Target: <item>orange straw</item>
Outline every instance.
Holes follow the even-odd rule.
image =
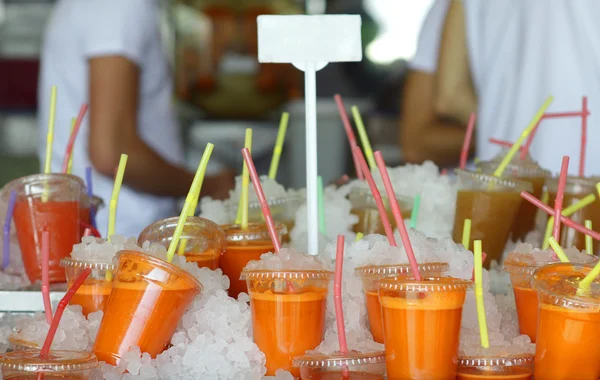
[[[52,308],[50,300],[49,289],[49,264],[50,242],[49,232],[45,229],[42,233],[42,248],[41,252],[42,268],[42,283],[41,290],[46,318],[48,324],[51,324],[52,320]]]
[[[335,312],[337,327],[340,352],[345,355],[348,351],[346,337],[341,293],[343,268],[344,246],[345,239],[343,235],[338,235],[337,239],[337,243],[335,267],[334,288],[334,298]]]
[[[378,209],[380,215],[381,221],[385,231],[388,241],[391,246],[397,246],[393,233],[393,232],[384,204],[379,191],[373,179],[372,175],[364,157],[360,148],[358,146],[353,149],[358,159],[363,173],[368,184],[370,188]],[[390,198],[390,202],[392,201]]]
[[[467,129],[464,140],[461,152],[460,159],[460,168],[465,170],[467,162],[468,153],[474,129],[476,117],[475,113],[471,113],[467,127]]]
[[[358,144],[350,122],[348,116],[347,112],[343,103],[341,95],[335,93],[334,97],[346,134],[349,142],[350,148],[353,153],[355,147],[359,145]],[[353,154],[353,159],[358,179],[363,179],[363,177],[357,157]]]
[[[80,109],[73,131],[70,136],[68,143],[63,161],[63,165],[62,169],[63,173],[67,173],[68,168],[69,160],[72,154],[73,149],[76,138],[84,117],[86,113],[88,108],[88,104],[83,104]]]
[[[387,169],[382,155],[380,151],[374,152],[374,154],[384,185],[391,207],[394,218],[398,229],[414,276],[417,281],[421,281],[421,275],[419,271],[417,262],[414,253],[401,212]]]
[[[560,241],[560,226],[561,222],[560,218],[562,210],[567,174],[568,173],[569,157],[565,155],[562,160],[562,164],[558,184],[554,207],[554,215],[553,236],[555,240]]]

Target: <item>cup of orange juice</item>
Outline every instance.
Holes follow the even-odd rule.
[[[202,287],[199,281],[187,271],[156,257],[136,251],[124,250],[118,253],[118,264],[114,279],[112,292],[105,307],[104,316],[101,322],[93,350],[99,360],[114,365],[119,363],[122,355],[135,345],[142,351],[149,353],[153,358],[163,351],[169,342],[181,318]]]
[[[409,264],[400,264],[396,265],[371,265],[356,268],[354,272],[362,281],[368,318],[369,320],[370,330],[374,340],[379,343],[384,343],[381,309],[378,293],[378,281],[389,278],[412,277],[412,271]],[[419,272],[426,277],[441,277],[445,272],[449,270],[449,265],[446,263],[439,263],[434,262],[430,263],[418,263]]]
[[[521,354],[519,355],[502,355],[480,356],[473,356],[459,357],[458,362],[458,369],[457,380],[531,380],[533,377],[533,370],[534,356],[530,354]]]
[[[0,355],[0,365],[3,379],[8,380],[42,379],[49,380],[68,379],[83,380],[92,379],[92,372],[97,370],[98,365],[98,361],[95,355],[88,352],[64,351],[50,351],[48,358],[40,358],[40,352],[37,350],[25,350],[21,351],[10,352]]]
[[[389,380],[411,379],[416,380],[450,380],[456,378],[460,330],[462,311],[467,289],[472,285],[470,281],[448,277],[424,277],[421,282],[411,278],[383,280],[379,282],[379,299],[381,304],[386,358],[387,375]]]
[[[87,268],[91,269],[91,272],[70,300],[69,304],[82,306],[82,312],[84,316],[99,310],[104,310],[113,286],[112,275],[107,275],[107,272],[113,273],[117,266],[112,264],[97,262],[76,260],[71,258],[65,258],[61,260],[61,266],[65,268],[65,272],[68,285],[70,287],[83,271]]]
[[[358,351],[350,351],[346,353],[337,352],[330,354],[311,353],[294,359],[293,366],[300,370],[300,380],[384,380],[385,370],[385,356],[384,351],[363,353]]]
[[[538,294],[539,304],[538,326],[535,359],[535,367],[534,376],[536,380],[547,380],[575,379],[582,380],[600,378],[600,347],[598,343],[600,339],[600,283],[597,278],[585,292],[578,294],[579,283],[592,270],[594,266],[566,263],[556,263],[539,268],[534,273],[532,283]]]

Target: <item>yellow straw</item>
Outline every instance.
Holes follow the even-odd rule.
[[[585,244],[587,253],[591,255],[593,254],[593,240],[591,236],[587,235],[585,235]],[[592,230],[592,221],[590,220],[585,220],[584,225],[584,226],[590,230]]]
[[[568,217],[572,215],[581,209],[590,204],[594,202],[596,198],[594,194],[589,194],[574,204],[562,210],[561,215]],[[549,245],[548,244],[548,239],[552,233],[552,229],[554,221],[554,216],[549,217],[549,218],[544,237],[542,249],[547,249]]]
[[[358,107],[354,105],[350,108],[353,115],[353,117],[363,148],[365,157],[371,169],[377,168],[376,162],[374,158],[373,152],[362,118],[359,111]]]
[[[462,243],[465,249],[469,250],[469,245],[471,230],[471,223],[472,225],[471,219],[466,219],[464,220],[462,238]]]
[[[73,153],[74,152],[71,152],[68,163],[67,170],[67,174],[72,174]],[[76,118],[72,118],[71,121],[71,127],[70,134],[72,135],[74,131],[76,123]]]
[[[598,195],[600,196],[600,182],[596,184],[596,187]]]
[[[594,267],[580,282],[578,287],[577,294],[581,296],[582,295],[584,295],[586,291],[588,291],[591,284],[596,278],[600,273],[600,263],[599,263],[594,266]]]
[[[359,231],[356,235],[356,237],[355,241],[360,241],[364,236],[364,234],[360,232]]]
[[[270,166],[268,177],[271,179],[276,179],[279,163],[285,139],[289,118],[289,113],[284,112],[281,118],[277,137]]]
[[[210,157],[212,153],[214,146],[212,143],[208,143],[201,159],[189,191],[186,197],[185,203],[181,213],[171,241],[168,248],[167,257],[167,261],[171,262],[175,253],[175,250],[178,244],[186,222],[187,218],[190,213],[195,195],[199,193]]]
[[[542,247],[544,250],[549,248],[549,239],[552,235],[552,231],[554,222],[554,217],[550,216],[547,222],[547,224],[544,236]]]
[[[481,345],[484,348],[489,348],[488,330],[485,312],[483,295],[482,276],[482,245],[481,240],[476,240],[474,243],[474,272],[475,290],[477,313],[480,331]]]
[[[548,240],[550,245],[558,257],[561,261],[562,262],[569,262],[569,260],[564,251],[560,246],[553,236],[551,236]]]
[[[52,86],[51,90],[50,107],[48,121],[47,141],[46,148],[46,158],[44,172],[46,174],[50,174],[51,172],[52,147],[53,143],[55,126],[56,104],[57,92],[57,86]]]
[[[242,176],[242,184],[239,204],[238,207],[238,216],[240,217],[239,224],[241,224],[242,229],[246,230],[248,226],[248,218],[249,196],[249,173],[247,165],[244,160]],[[252,129],[248,128],[247,127],[245,137],[245,148],[250,150],[252,146]]]
[[[122,184],[128,157],[129,156],[125,154],[121,154],[118,168],[114,183],[112,194],[109,206],[109,213],[108,232],[107,236],[109,240],[115,231],[116,219],[116,215],[118,200],[119,195]]]
[[[501,177],[504,171],[514,156],[519,150],[523,143],[527,138],[531,132],[542,118],[544,113],[549,106],[553,102],[553,97],[551,96],[546,99],[546,100],[542,106],[535,115],[532,121],[522,133],[518,140],[515,142],[494,173],[494,176]]]
[[[546,204],[546,206],[549,202],[549,193],[547,189],[544,189],[541,199],[542,203]]]

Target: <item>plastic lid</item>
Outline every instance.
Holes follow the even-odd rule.
[[[419,282],[413,278],[405,278],[381,280],[378,288],[388,290],[410,292],[449,292],[468,289],[472,285],[471,281],[450,277],[428,277]]]
[[[338,352],[328,355],[315,353],[293,358],[293,366],[299,368],[338,368],[350,366],[359,366],[373,364],[385,363],[385,353],[382,351],[368,353],[364,353],[357,351],[351,351],[345,354]]]
[[[478,367],[514,366],[521,366],[532,365],[534,362],[534,355],[530,354],[516,354],[518,355],[496,356],[491,356],[487,357],[481,356],[473,356],[459,357],[458,362],[459,366]]]
[[[566,263],[556,263],[547,265],[536,270],[533,276],[532,284],[534,289],[544,296],[544,303],[571,309],[592,309],[589,311],[600,311],[600,278],[596,278],[592,283],[589,289],[581,295],[577,294],[578,286],[581,281],[594,267],[589,265]]]
[[[398,275],[408,275],[413,273],[409,264],[396,264],[394,265],[372,265],[359,267],[354,270],[355,275],[363,277],[364,276],[380,276],[384,277]],[[419,263],[418,268],[420,273],[425,274],[434,272],[439,273],[448,271],[449,267],[448,263],[434,262],[429,263]]]
[[[116,269],[116,265],[103,262],[97,262],[77,260],[70,258],[63,258],[60,262],[60,266],[64,268],[75,268],[84,269],[89,268],[93,270],[108,270],[112,271]]]
[[[3,200],[8,201],[11,190],[16,190],[19,196],[37,194],[47,191],[52,192],[57,190],[53,189],[48,190],[47,186],[59,183],[60,182],[70,182],[70,184],[78,186],[80,192],[84,190],[85,186],[83,181],[80,177],[69,174],[61,173],[53,173],[47,174],[41,173],[18,178],[10,182],[3,187],[0,196]]]
[[[590,178],[583,177],[571,176],[567,176],[567,180],[565,186],[565,193],[572,194],[582,194],[595,193],[596,189],[595,187],[597,182],[600,182],[600,178],[596,177],[588,177]],[[553,178],[549,178],[545,181],[549,192],[553,193],[557,193],[558,183],[558,176]]]
[[[89,370],[98,367],[98,360],[94,354],[87,352],[63,351],[58,350],[50,352],[49,357],[44,359],[40,358],[40,352],[36,350],[25,350],[6,353],[0,355],[0,365],[5,369],[16,371],[49,373],[56,372],[72,372]]]
[[[546,265],[561,262],[558,258],[553,255],[546,255],[544,260],[541,255],[535,255],[540,252],[528,253],[513,252],[508,254],[503,264],[503,269],[507,272],[511,274],[533,275],[534,272],[540,267]],[[593,264],[598,262],[598,257],[594,255],[589,255],[581,255],[584,259],[575,263],[584,264]],[[574,262],[571,258],[572,264]]]
[[[244,269],[242,271],[240,279],[244,280],[249,279],[260,280],[283,279],[287,279],[294,280],[298,279],[303,280],[329,280],[333,277],[334,273],[330,271],[322,270],[283,270],[279,271],[269,270],[248,270]]]
[[[35,342],[30,341],[22,339],[19,335],[21,331],[17,332],[10,335],[9,334],[8,341],[14,346],[18,346],[27,348],[32,349],[40,349],[39,345]]]
[[[224,231],[226,236],[227,242],[257,241],[271,241],[271,240],[266,223],[254,223],[250,222],[247,229],[243,230],[240,224],[232,224],[222,225],[221,227]],[[276,223],[275,227],[277,231],[280,240],[288,232],[286,226],[281,223]]]
[[[459,190],[465,190],[469,189],[473,190],[496,191],[506,191],[508,190],[518,192],[526,191],[531,193],[533,190],[531,182],[522,181],[515,179],[500,178],[489,174],[478,173],[461,169],[454,169],[458,177]]]
[[[210,248],[224,249],[226,244],[226,238],[225,233],[219,225],[205,218],[194,216],[189,216],[186,220],[181,236],[182,239],[193,239],[196,251],[202,252]],[[172,240],[174,232],[180,217],[172,217],[166,219],[160,220],[153,223],[146,227],[140,234],[138,238],[138,244],[141,246],[146,241],[163,245],[167,248]]]
[[[377,204],[373,195],[369,188],[357,187],[353,187],[350,191],[348,198],[352,204],[353,208],[377,208]],[[404,211],[412,210],[414,199],[409,197],[396,194],[396,197],[399,204],[401,210]],[[388,199],[385,192],[381,192],[381,196],[383,201],[387,208],[389,208],[388,203],[389,205]]]
[[[284,197],[279,197],[267,198],[267,204],[270,206],[293,205],[297,205],[298,206],[306,200],[305,194],[299,193],[294,193],[288,194]],[[249,208],[261,208],[259,201],[253,201],[248,203]],[[238,206],[237,201],[235,205],[236,209]]]
[[[511,175],[519,177],[521,176],[540,177],[547,177],[551,176],[551,172],[540,167],[538,163],[532,159],[531,155],[528,152],[524,159],[521,159],[520,153],[517,153],[508,164],[503,174],[505,175]],[[489,161],[485,161],[478,164],[477,167],[481,168],[484,173],[493,173],[509,151],[508,147],[503,149],[501,152]]]

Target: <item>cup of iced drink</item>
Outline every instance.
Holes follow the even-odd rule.
[[[73,245],[78,243],[80,238],[80,196],[84,188],[82,180],[75,176],[67,174],[36,174],[15,180],[6,185],[3,192],[3,198],[7,198],[12,190],[16,190],[17,196],[13,216],[26,274],[32,283],[41,280],[41,251],[42,231],[50,232],[49,278],[51,283],[65,282],[65,272],[60,266],[60,260],[70,254]]]
[[[600,231],[600,202],[597,197],[596,183],[600,182],[600,178],[585,178],[568,176],[565,188],[563,200],[563,208],[566,208],[576,203],[589,194],[595,194],[597,200],[568,217],[577,223],[584,225],[585,220],[592,220],[592,230]],[[569,247],[574,246],[581,250],[585,249],[585,235],[575,230],[564,225],[561,225],[560,245],[564,247]],[[558,178],[549,178],[546,183],[549,194],[549,205],[553,208],[558,186]],[[593,245],[594,253],[599,249],[598,241],[594,240]]]
[[[412,277],[412,271],[409,264],[400,264],[396,265],[372,265],[355,268],[354,273],[361,279],[365,296],[365,300],[370,329],[372,335],[374,340],[379,343],[384,343],[384,338],[382,320],[381,307],[378,294],[378,283],[380,280],[394,278]],[[426,277],[441,277],[449,268],[448,263],[433,262],[431,263],[418,263],[419,272]]]
[[[5,380],[34,380],[40,378],[47,380],[62,380],[66,379],[85,380],[92,378],[92,373],[98,366],[98,361],[95,355],[88,352],[64,351],[50,351],[48,358],[40,358],[40,352],[36,350],[27,350],[4,353],[6,354],[0,354],[0,366],[2,369],[2,378]]]
[[[485,250],[487,257],[483,267],[488,268],[493,260],[500,262],[514,221],[521,206],[522,200],[520,193],[524,191],[532,192],[531,183],[513,179],[499,178],[492,175],[477,173],[456,168],[458,189],[453,232],[453,240],[458,243],[462,242],[464,219],[471,219],[471,230],[468,250],[472,248],[473,241],[478,240],[485,242]]]
[[[244,230],[240,225],[234,224],[230,224],[221,226],[225,233],[227,241],[226,249],[220,260],[219,266],[222,270],[224,275],[228,276],[230,280],[229,297],[237,298],[240,292],[248,292],[247,282],[239,278],[245,266],[252,260],[260,260],[261,255],[268,252],[273,252],[274,248],[265,223],[249,223],[248,228]],[[279,223],[275,225],[280,241],[283,235],[288,232],[284,224]]]
[[[385,355],[384,351],[363,353],[358,351],[350,351],[344,354],[339,352],[328,354],[313,353],[298,357],[293,360],[293,367],[300,369],[300,380],[384,380],[385,370]]]
[[[470,281],[449,277],[423,277],[421,282],[412,278],[380,280],[379,285],[379,298],[382,308],[382,314],[386,359],[387,376],[389,380],[419,379],[436,380],[450,380],[456,377],[462,310],[467,290],[471,285]]]
[[[284,224],[287,231],[282,237],[283,243],[290,242],[289,233],[293,228],[295,224],[295,220],[296,212],[301,205],[305,202],[305,196],[299,193],[289,193],[284,197],[266,199],[275,222]],[[260,223],[264,222],[262,211],[259,201],[253,201],[249,203],[249,221]]]
[[[115,366],[119,363],[123,354],[135,345],[143,352],[147,352],[154,358],[166,348],[181,318],[202,287],[199,281],[187,271],[159,258],[137,251],[125,250],[118,253],[118,264],[114,279],[112,292],[105,307],[104,314],[93,349],[99,360]]]
[[[458,357],[458,369],[457,380],[531,380],[533,377],[533,370],[534,356],[530,354],[519,354],[521,355],[473,356]]]
[[[534,378],[538,380],[560,380],[564,379],[595,380],[600,379],[600,347],[598,343],[600,339],[600,284],[596,278],[588,289],[579,295],[577,291],[581,280],[592,270],[594,266],[566,263],[556,263],[539,268],[534,274],[532,283],[539,296],[539,309]]]
[[[87,193],[83,192],[80,204],[80,217],[81,221],[88,225],[92,225],[92,214],[96,215],[99,210],[104,207],[104,203],[103,199],[97,196],[93,196],[90,198]],[[80,227],[80,235],[83,236],[86,228],[83,224]]]
[[[385,230],[381,220],[376,202],[370,190],[360,187],[355,187],[351,189],[348,198],[352,205],[351,213],[357,216],[359,220],[353,227],[354,233],[361,233],[365,235],[376,234],[385,235]],[[398,203],[402,212],[403,219],[410,218],[412,212],[413,200],[407,197],[397,195]],[[388,197],[382,194],[381,196],[386,209],[388,220],[393,221],[394,219]]]
[[[187,261],[196,263],[200,267],[206,267],[213,270],[219,268],[219,260],[225,249],[226,245],[226,239],[225,234],[219,225],[207,219],[190,215],[186,220],[181,237],[180,244],[184,241],[186,241],[184,254]],[[141,247],[146,240],[152,243],[157,243],[164,246],[167,250],[172,240],[174,232],[178,222],[179,217],[172,217],[152,223],[142,231],[138,238],[138,243]],[[179,252],[179,247],[177,247],[177,252]]]
[[[65,272],[68,285],[70,287],[86,268],[90,268],[91,272],[70,300],[69,304],[74,305],[80,305],[84,316],[99,310],[104,310],[113,286],[112,275],[117,267],[111,263],[107,263],[87,261],[75,260],[71,258],[65,258],[61,260],[61,266],[65,268]],[[106,272],[110,272],[109,276]]]
[[[521,244],[516,247],[516,252],[510,253],[505,260],[503,265],[505,271],[509,273],[514,293],[517,313],[519,323],[520,333],[528,335],[533,343],[536,343],[536,338],[538,323],[538,295],[532,285],[532,278],[535,271],[542,266],[554,263],[560,262],[552,250],[546,250],[532,249],[531,245],[525,244]],[[566,249],[565,252],[571,263],[588,264],[594,264],[598,261],[598,257],[577,251],[576,249]]]

